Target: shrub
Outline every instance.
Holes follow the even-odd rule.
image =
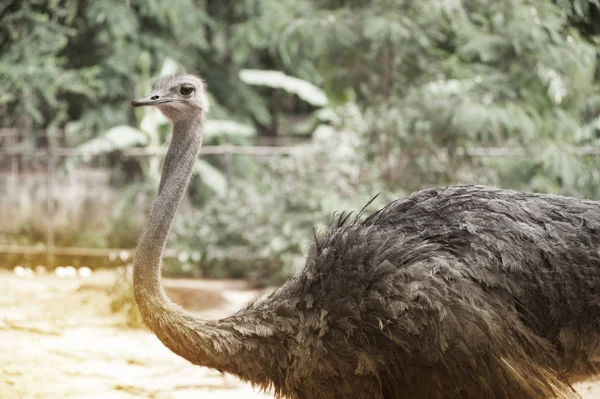
[[[168,269],[171,273],[217,277],[227,276],[245,278],[255,285],[277,284],[291,275],[302,266],[306,254],[313,240],[313,228],[318,233],[323,232],[331,219],[333,212],[345,210],[358,211],[378,192],[378,181],[373,170],[364,167],[366,163],[357,147],[361,145],[359,137],[351,131],[340,131],[323,126],[316,131],[314,141],[309,145],[299,147],[298,152],[288,156],[273,157],[262,166],[262,172],[256,181],[236,181],[231,186],[226,200],[215,198],[207,202],[204,207],[181,218],[174,228],[172,239],[175,247],[183,251],[182,262],[170,264]],[[386,202],[385,198],[379,198],[372,206]]]
[[[107,294],[111,297],[110,306],[112,313],[122,313],[125,318],[125,323],[128,327],[139,328],[143,326],[141,316],[134,297],[132,275],[132,265],[125,267],[120,267],[115,270],[115,280],[113,284],[108,290]]]

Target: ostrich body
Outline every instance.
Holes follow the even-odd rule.
[[[189,74],[159,79],[151,95],[132,102],[134,106],[155,105],[174,123],[173,137],[165,159],[158,194],[136,252],[134,272],[135,297],[145,323],[170,350],[191,362],[235,375],[262,388],[273,388],[278,397],[295,399],[490,398],[577,398],[569,384],[594,375],[600,354],[600,203],[566,197],[532,194],[475,186],[458,186],[423,190],[394,202],[364,220],[351,221],[340,215],[310,249],[303,270],[280,288],[229,317],[215,321],[195,318],[168,300],[160,284],[161,257],[177,209],[185,193],[201,146],[204,115],[208,108],[202,80]]]

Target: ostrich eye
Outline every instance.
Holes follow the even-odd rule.
[[[184,96],[190,96],[194,91],[195,90],[193,86],[181,86],[180,90],[180,94]]]

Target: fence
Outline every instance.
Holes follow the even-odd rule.
[[[55,245],[55,230],[56,220],[54,199],[57,187],[57,167],[65,158],[86,156],[76,148],[65,148],[48,145],[44,148],[22,148],[17,138],[21,131],[14,129],[0,129],[0,183],[8,181],[18,181],[29,175],[38,175],[34,172],[42,170],[41,176],[45,180],[46,202],[45,206],[46,220],[45,244],[37,246],[25,245],[0,245],[0,254],[45,255],[47,265],[51,268],[55,265],[55,257],[59,255],[129,259],[133,254],[132,248],[98,248],[73,246],[68,247]],[[295,146],[240,146],[225,145],[221,146],[203,146],[201,155],[212,155],[222,157],[227,184],[231,184],[233,169],[233,156],[245,155],[260,157],[283,156],[303,151],[301,147]],[[505,148],[480,148],[460,148],[455,151],[457,156],[484,157],[510,157],[527,155],[526,149],[517,147]],[[121,156],[133,158],[161,156],[167,151],[162,148],[131,148],[120,152]],[[574,150],[582,155],[600,155],[600,147],[580,147]],[[164,257],[178,257],[177,250],[167,249]]]
[[[133,256],[133,248],[111,248],[67,247],[55,245],[55,226],[56,222],[54,202],[57,186],[57,167],[65,158],[76,157],[86,159],[87,163],[105,154],[98,154],[88,155],[75,148],[53,147],[49,145],[45,148],[19,148],[19,141],[14,138],[21,133],[16,129],[0,129],[0,183],[13,182],[21,182],[32,176],[40,177],[40,171],[45,181],[46,201],[45,209],[47,224],[45,242],[44,246],[20,245],[10,245],[0,244],[0,254],[45,255],[46,263],[50,268],[54,267],[54,260],[56,255],[95,257],[128,259]],[[233,170],[233,157],[237,155],[247,155],[255,157],[268,157],[285,155],[302,150],[297,147],[287,146],[244,146],[222,145],[220,146],[203,146],[201,155],[210,155],[222,157],[223,169],[228,185],[231,183]],[[166,152],[166,148],[132,148],[118,152],[123,158],[132,158],[163,156]],[[178,257],[177,251],[168,248],[163,256],[168,257]]]

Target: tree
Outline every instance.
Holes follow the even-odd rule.
[[[63,98],[70,94],[93,98],[98,94],[99,86],[97,78],[99,70],[94,66],[70,67],[65,53],[70,39],[78,33],[73,27],[77,11],[77,1],[71,0],[49,2],[40,0],[24,1],[7,1],[0,4],[0,73],[0,93],[0,121],[3,126],[56,126],[68,120],[68,105]]]
[[[293,74],[324,85],[333,100],[357,99],[368,120],[364,133],[373,159],[380,164],[381,174],[390,187],[418,188],[428,184],[441,184],[475,180],[496,183],[502,175],[474,176],[471,170],[494,164],[455,156],[458,147],[524,145],[529,148],[546,147],[546,152],[537,151],[527,161],[536,172],[521,182],[504,179],[504,183],[581,195],[587,192],[582,182],[594,178],[586,164],[564,150],[578,144],[593,143],[594,138],[589,135],[598,115],[599,86],[595,79],[596,61],[593,31],[588,29],[584,38],[573,20],[585,20],[586,11],[596,10],[594,1],[563,2],[506,0],[494,2],[471,0],[447,2],[429,1],[420,2],[376,0],[368,1],[264,2],[262,15],[239,26],[242,35],[259,34]],[[551,186],[537,186],[534,181],[539,172],[550,176]],[[571,177],[580,174],[588,175],[577,182]]]

